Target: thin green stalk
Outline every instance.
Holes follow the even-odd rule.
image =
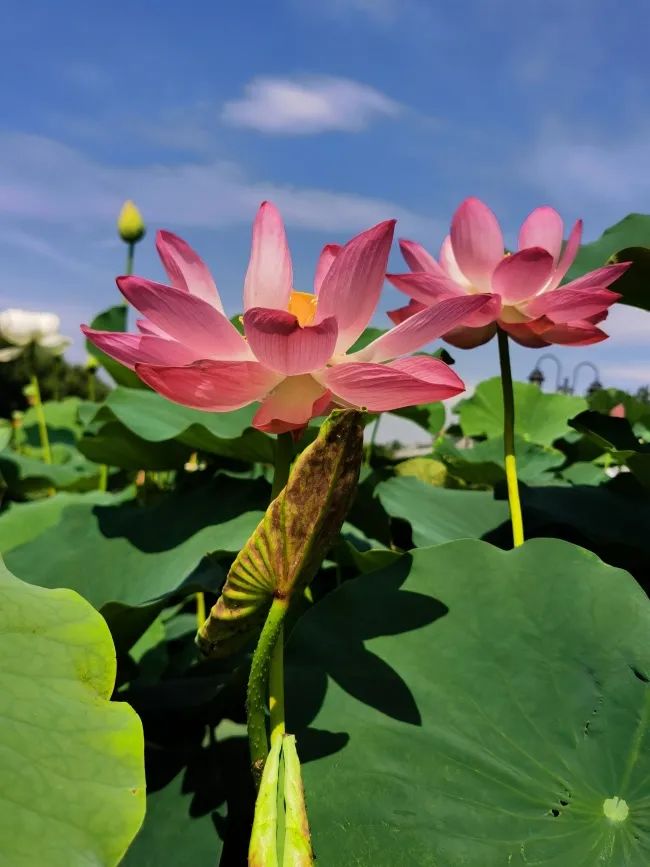
[[[515,425],[515,417],[514,396],[508,339],[508,334],[498,328],[497,332],[500,364],[504,411],[504,459],[510,512],[513,538],[513,543],[515,547],[522,545],[524,541],[523,521],[517,474],[514,439]]]
[[[248,685],[247,709],[248,732],[253,772],[256,784],[259,782],[268,751],[266,719],[267,695],[270,717],[272,744],[284,733],[284,671],[283,651],[284,637],[283,622],[288,606],[288,599],[274,597],[253,657]],[[279,434],[276,441],[275,464],[271,500],[275,499],[286,486],[294,453],[293,439],[291,433]]]
[[[281,624],[272,654],[269,676],[269,700],[270,722],[270,741],[272,746],[278,738],[282,738],[285,732],[284,680],[284,656],[283,652],[284,640],[284,628]]]
[[[126,266],[125,275],[132,275],[133,272],[134,260],[135,242],[127,242],[127,247]]]
[[[205,622],[206,618],[206,608],[205,595],[203,591],[198,591],[196,594],[196,614],[197,630],[201,628]]]
[[[284,685],[284,630],[281,626],[273,649],[269,675],[269,708],[270,712],[271,744],[285,732]],[[285,487],[287,483],[294,454],[294,443],[291,433],[279,434],[276,441],[275,467],[271,499],[275,499]]]
[[[31,376],[30,381],[35,412],[36,412],[40,443],[42,449],[44,462],[48,464],[52,464],[52,457],[46,421],[43,407],[38,379],[34,372]]]
[[[365,464],[370,467],[372,459],[374,451],[376,439],[380,422],[382,416],[379,414],[373,426],[368,446],[366,453],[366,457]]]
[[[104,464],[100,465],[98,485],[98,490],[102,492],[106,492],[108,484],[108,466]]]
[[[291,464],[294,454],[294,447],[292,435],[288,433],[279,434],[276,441],[274,475],[272,486],[271,500],[276,498],[286,485],[289,475]]]
[[[247,691],[247,717],[249,744],[253,773],[257,785],[259,781],[269,749],[268,744],[266,723],[267,687],[269,683],[269,674],[272,667],[272,656],[282,630],[283,623],[288,607],[288,599],[275,597],[273,600],[253,656]]]
[[[87,385],[88,397],[89,401],[94,402],[96,401],[96,385],[95,374],[94,370],[90,369],[87,372]]]

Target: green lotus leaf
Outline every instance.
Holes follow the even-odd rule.
[[[82,867],[118,864],[143,821],[145,806],[144,745],[141,720],[127,704],[109,702],[116,676],[115,650],[105,620],[82,598],[71,590],[46,590],[20,581],[0,562],[0,716],[0,775],[3,785],[0,833],[3,863],[12,867]]]
[[[650,859],[650,601],[628,573],[606,565],[588,551],[560,540],[536,539],[513,551],[502,551],[486,543],[466,540],[412,551],[384,570],[347,582],[307,612],[296,625],[287,648],[287,723],[298,734],[314,849],[320,863],[404,867],[543,865],[550,867],[646,867]]]
[[[516,428],[519,437],[533,443],[549,446],[569,429],[568,420],[588,407],[584,398],[555,393],[545,393],[533,384],[514,382],[514,392]],[[472,396],[459,402],[456,407],[460,417],[460,424],[465,435],[473,437],[480,436],[490,437],[503,436],[503,404],[500,378],[496,377],[480,383]]]
[[[633,263],[631,268],[613,284],[612,289],[622,294],[621,302],[650,311],[650,215],[633,213],[607,229],[599,239],[581,247],[575,260],[565,280],[572,280],[588,272],[609,263],[629,261]]]
[[[85,406],[82,415],[87,430],[79,445],[80,449],[94,460],[132,469],[138,461],[147,461],[147,450],[155,454],[148,460],[157,464],[153,469],[181,466],[191,451],[199,451],[247,461],[273,462],[273,441],[271,437],[251,427],[255,406],[249,406],[229,413],[209,413],[174,404],[152,391],[119,387],[110,393],[103,404]],[[149,466],[146,462],[139,466]]]

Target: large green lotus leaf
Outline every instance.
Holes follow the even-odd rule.
[[[48,430],[48,436],[51,443],[59,442],[74,445],[76,441],[81,435],[82,429],[79,419],[79,410],[83,402],[77,397],[68,397],[60,401],[48,401],[43,404],[43,409]],[[35,408],[31,407],[24,414],[22,425],[22,429],[30,446],[40,446],[37,415]]]
[[[192,452],[191,448],[173,439],[161,442],[151,442],[135,435],[129,428],[118,422],[107,422],[100,425],[97,433],[93,434],[87,433],[78,444],[79,450],[91,461],[128,470],[154,470],[179,469],[186,464]]]
[[[437,486],[448,486],[453,487],[446,464],[436,459],[432,456],[417,456],[400,462],[395,465],[394,471],[397,476],[401,476],[414,477],[424,482]]]
[[[391,414],[410,420],[422,428],[429,433],[436,436],[441,432],[444,427],[446,415],[444,405],[438,401],[433,403],[425,404],[394,410]]]
[[[68,586],[80,593],[98,609],[115,602],[130,606],[143,605],[178,590],[206,554],[216,551],[237,552],[261,519],[268,497],[268,485],[261,480],[251,481],[219,475],[191,489],[169,493],[151,505],[145,506],[133,501],[114,506],[72,505],[65,510],[58,524],[40,534],[36,539],[9,552],[6,559],[10,568],[24,580],[46,587]],[[222,570],[215,565],[218,579],[223,579]]]
[[[612,484],[598,486],[577,484],[558,486],[549,485],[534,487],[520,486],[526,536],[563,535],[595,549],[608,561],[630,566],[640,558],[646,561],[650,548],[650,501],[644,491],[619,490]],[[413,544],[418,547],[463,538],[482,538],[505,547],[510,545],[508,505],[505,499],[496,499],[492,492],[436,488],[416,478],[392,478],[377,485],[377,495],[386,512],[394,519],[406,520],[411,526]]]
[[[570,420],[571,426],[593,438],[598,444],[623,460],[632,454],[639,453],[650,453],[650,445],[646,443],[641,443],[634,433],[628,419],[609,416],[589,409]]]
[[[589,408],[604,414],[609,414],[614,407],[622,404],[625,410],[625,417],[633,426],[640,422],[650,427],[650,405],[626,392],[619,389],[609,388],[611,389],[600,389],[589,397]]]
[[[164,732],[164,741],[156,741],[147,757],[148,788],[147,797],[147,814],[142,828],[122,863],[122,867],[180,867],[186,865],[232,865],[236,867],[245,864],[254,798],[252,780],[249,770],[249,751],[245,727],[224,720],[204,743],[188,740],[186,731],[184,740],[173,730],[169,733],[158,724],[159,730]]]
[[[97,408],[93,416],[83,418],[90,428],[82,443],[82,449],[86,441],[92,449],[92,441],[103,435],[103,424],[117,422],[127,428],[132,436],[148,443],[161,444],[173,440],[190,450],[197,450],[250,461],[274,462],[274,440],[267,435],[250,427],[256,407],[250,406],[228,413],[208,413],[174,404],[152,391],[118,388],[109,394],[105,402]],[[117,427],[113,427],[103,439],[103,448],[110,447],[110,437],[116,438],[119,434]],[[96,444],[93,451],[96,460],[102,446]],[[113,445],[111,455],[115,458],[114,452],[117,447]],[[113,459],[115,465],[122,466]]]
[[[47,529],[56,525],[59,521],[64,508],[73,504],[104,505],[119,502],[126,497],[128,492],[117,494],[95,491],[80,494],[63,492],[33,502],[23,503],[11,503],[7,509],[0,514],[0,553],[4,555],[9,551],[33,539]]]
[[[593,463],[583,461],[574,463],[562,470],[561,475],[561,480],[573,485],[599,485],[609,482],[609,477],[603,467]]]
[[[514,386],[516,426],[517,436],[534,443],[549,446],[569,429],[568,420],[588,407],[584,398],[555,393],[551,394],[542,392],[536,385],[515,381]],[[495,437],[503,434],[503,406],[500,377],[496,377],[480,383],[472,396],[461,401],[456,407],[460,417],[460,424],[465,435]]]
[[[70,590],[47,590],[27,584],[14,577],[0,561],[0,776],[3,780],[0,816],[1,862],[9,867],[88,867],[92,865],[117,865],[141,824],[145,813],[144,745],[141,722],[128,704],[109,702],[116,676],[116,656],[107,624],[87,602]]]
[[[72,446],[56,443],[51,448],[53,463],[48,464],[38,458],[7,449],[0,453],[0,470],[10,493],[18,498],[45,495],[50,488],[71,491],[86,491],[98,488],[99,467],[89,461]]]
[[[377,487],[377,495],[386,512],[393,518],[403,519],[411,524],[413,541],[416,546],[424,546],[464,538],[481,538],[494,531],[509,518],[507,502],[496,500],[492,492],[482,491],[453,490],[436,487],[411,477],[398,477],[382,482]]]
[[[90,341],[86,340],[86,350],[103,366],[106,371],[118,385],[144,390],[148,388],[133,371],[113,359],[100,350]],[[126,303],[122,303],[101,312],[91,322],[91,327],[96,330],[123,332],[127,331],[128,309]]]
[[[459,449],[449,440],[443,440],[435,446],[434,456],[442,459],[454,476],[472,484],[492,486],[505,480],[503,436],[498,436],[478,443],[470,448]],[[517,437],[515,447],[517,458],[517,470],[520,481],[529,484],[545,484],[553,481],[552,470],[557,469],[566,461],[562,452]]]
[[[506,553],[483,542],[465,541],[414,551],[386,569],[345,583],[302,617],[291,636],[287,657],[287,724],[297,734],[315,853],[322,864],[373,865],[377,867],[494,867],[537,864],[552,867],[645,867],[650,861],[650,648],[650,602],[628,573],[606,566],[588,551],[558,540],[544,539]]]
[[[633,262],[632,267],[612,286],[613,290],[623,295],[621,302],[650,311],[650,248],[650,215],[638,214],[633,213],[606,230],[599,239],[580,248],[575,261],[567,275],[567,280],[572,280],[607,263],[629,261]]]

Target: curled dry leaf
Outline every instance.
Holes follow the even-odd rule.
[[[361,462],[363,441],[362,414],[355,410],[335,410],[324,423],[318,436],[297,459],[285,488],[270,505],[264,517],[232,565],[221,595],[197,636],[197,645],[206,656],[225,657],[244,643],[263,623],[274,596],[285,599],[309,583],[318,568],[327,549],[340,529],[355,491]]]

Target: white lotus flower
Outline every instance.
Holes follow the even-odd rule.
[[[60,320],[57,314],[45,312],[35,312],[16,309],[8,309],[0,312],[0,340],[11,345],[0,350],[0,363],[13,360],[20,356],[28,346],[33,345],[39,346],[54,355],[61,355],[70,344],[70,339],[59,334]]]

